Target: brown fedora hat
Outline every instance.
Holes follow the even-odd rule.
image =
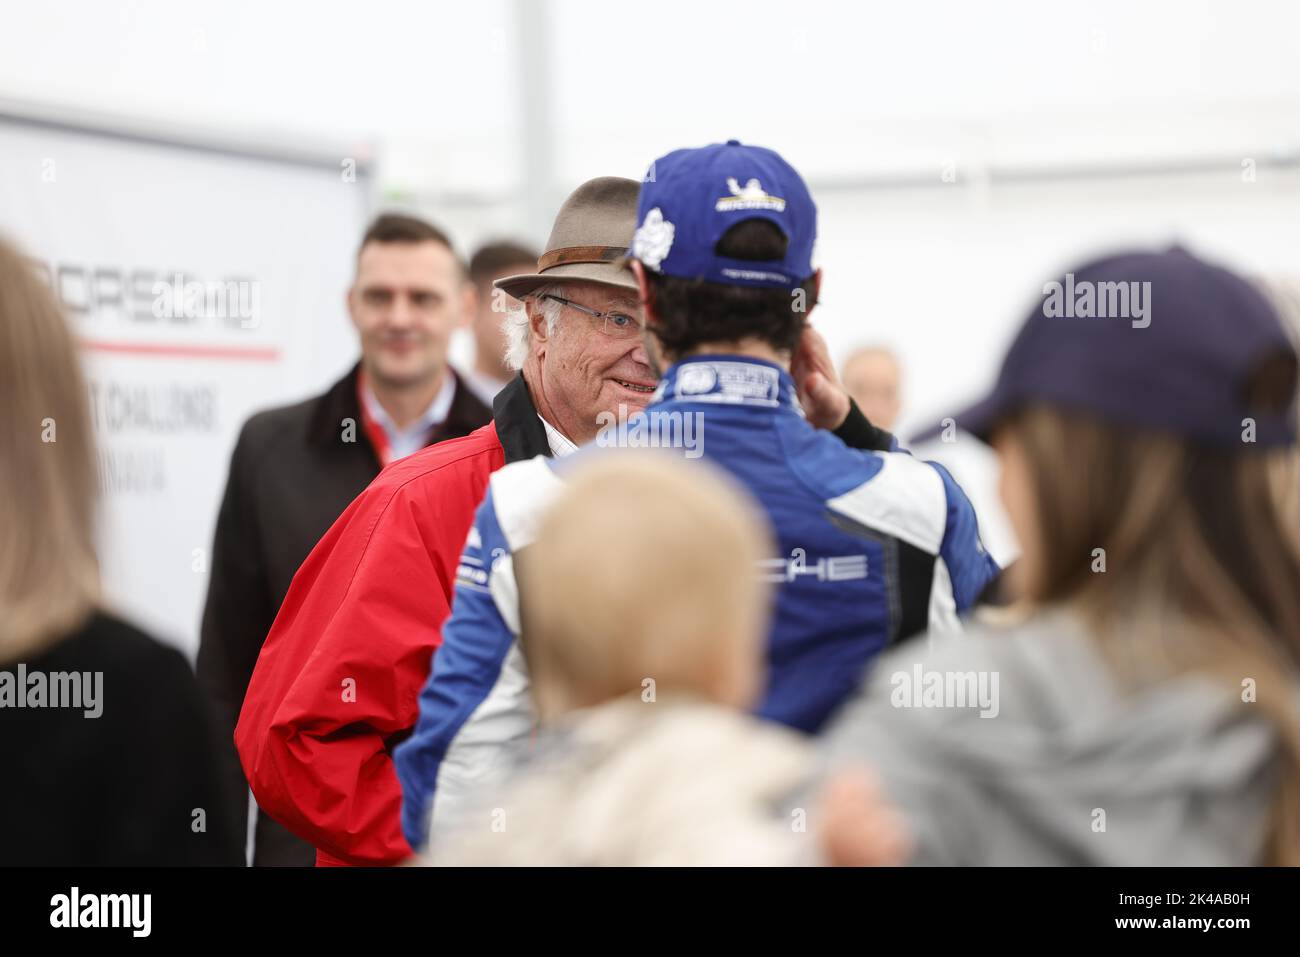
[[[493,285],[519,300],[541,286],[563,281],[583,281],[636,290],[635,280],[623,261],[634,234],[639,187],[638,181],[617,177],[600,177],[585,182],[572,192],[560,208],[544,251],[538,261],[536,273],[511,276],[496,280]]]

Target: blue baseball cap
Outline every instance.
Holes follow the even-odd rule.
[[[816,234],[816,207],[802,178],[778,153],[766,148],[742,145],[737,139],[724,143],[670,152],[653,163],[643,179],[638,200],[637,227],[628,256],[652,271],[677,278],[700,279],[720,284],[794,289],[812,276],[812,250]],[[784,258],[763,262],[727,258],[716,254],[716,243],[731,226],[750,219],[765,219],[777,226],[789,241]]]
[[[1177,246],[1162,252],[1125,252],[1085,264],[1045,282],[1041,297],[1009,349],[992,392],[986,398],[915,437],[914,442],[934,436],[951,424],[986,441],[1006,416],[1031,403],[1084,413],[1111,423],[1173,434],[1204,445],[1273,447],[1296,442],[1294,401],[1279,410],[1252,407],[1250,389],[1265,362],[1280,357],[1294,362],[1297,354],[1276,311],[1258,287],[1227,269],[1206,262]]]

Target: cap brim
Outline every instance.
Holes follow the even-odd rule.
[[[611,263],[571,263],[556,266],[542,273],[515,275],[496,280],[492,285],[517,299],[521,299],[539,288],[561,282],[585,282],[615,287],[633,292],[638,291],[635,279],[623,260]]]
[[[955,428],[968,433],[986,443],[990,444],[993,432],[1012,410],[1015,404],[1010,397],[995,391],[984,399],[955,414],[945,418],[910,437],[909,444],[914,444],[934,439],[949,428]]]

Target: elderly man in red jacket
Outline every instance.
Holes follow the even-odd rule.
[[[656,384],[641,343],[635,282],[618,261],[633,234],[638,184],[630,179],[600,178],[581,185],[562,206],[536,274],[503,280],[500,288],[525,300],[525,313],[509,316],[512,364],[522,372],[495,398],[494,422],[459,440],[442,443],[392,464],[353,502],[316,546],[295,576],[257,661],[234,738],[259,808],[317,847],[319,863],[395,863],[410,854],[399,824],[401,794],[389,753],[416,722],[418,701],[451,599],[456,565],[489,475],[507,461],[567,451],[595,436],[601,411],[644,407]]]

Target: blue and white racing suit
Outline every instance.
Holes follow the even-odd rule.
[[[776,365],[748,358],[711,356],[683,360],[668,370],[643,418],[634,414],[608,444],[667,444],[685,458],[703,457],[728,471],[750,491],[768,514],[779,549],[760,572],[776,584],[776,609],[767,645],[767,684],[756,714],[813,733],[860,684],[873,658],[892,642],[922,631],[950,631],[1000,569],[983,548],[971,502],[943,468],[900,451],[876,453],[848,449],[840,439],[807,423],[798,405],[794,381]],[[590,447],[564,459],[536,458],[507,465],[493,475],[460,560],[453,609],[420,699],[420,717],[412,736],[396,750],[395,762],[403,790],[403,829],[413,848],[427,843],[431,818],[437,835],[449,826],[471,791],[501,776],[528,741],[535,722],[520,639],[520,614],[513,556],[532,542],[539,518],[562,487],[564,472],[584,456],[603,453]]]

